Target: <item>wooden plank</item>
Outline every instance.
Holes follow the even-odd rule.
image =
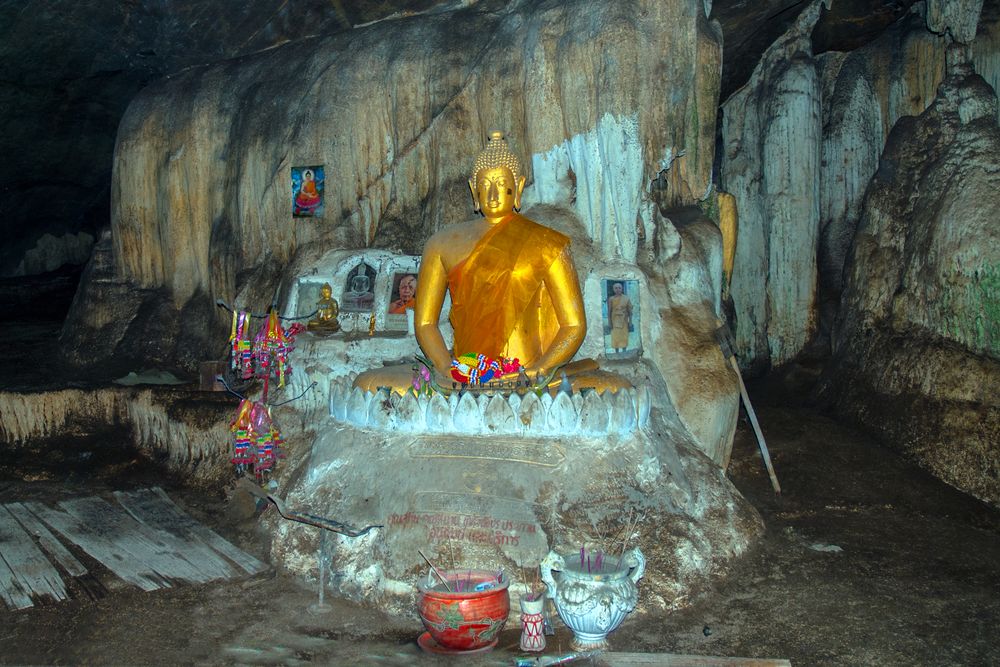
[[[60,506],[109,540],[129,552],[159,575],[169,580],[182,580],[194,583],[203,583],[213,579],[179,553],[160,535],[139,523],[121,509],[98,497],[84,497],[59,502]]]
[[[33,606],[33,602],[24,589],[22,584],[4,560],[0,557],[0,597],[10,609],[18,610],[28,608]]]
[[[117,491],[113,494],[121,506],[137,521],[156,533],[177,552],[184,554],[185,559],[194,564],[211,579],[228,579],[236,576],[237,572],[224,558],[199,539],[189,535],[185,535],[175,527],[175,520],[172,506],[166,503],[156,494],[147,488],[130,492]]]
[[[87,574],[87,570],[49,530],[46,526],[21,503],[11,503],[4,506],[20,523],[25,530],[37,538],[42,548],[72,577],[78,577]]]
[[[146,591],[169,587],[169,583],[136,558],[136,556],[89,526],[71,514],[51,509],[37,502],[25,502],[24,504],[32,513],[66,538],[77,545],[123,580]]]
[[[267,570],[269,566],[233,545],[210,529],[196,521],[187,514],[171,500],[161,488],[155,487],[151,490],[169,506],[163,510],[172,513],[177,531],[190,539],[195,538],[199,539],[216,551],[232,561],[249,574],[256,574]]]
[[[605,652],[593,657],[594,664],[600,667],[791,667],[790,661],[783,659],[769,659],[671,654],[661,653],[643,653]]]
[[[20,582],[29,595],[58,601],[67,599],[65,585],[58,573],[34,542],[29,534],[25,532],[15,518],[4,508],[0,506],[0,556]]]

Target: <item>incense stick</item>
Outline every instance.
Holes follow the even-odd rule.
[[[449,592],[454,592],[451,587],[448,581],[441,573],[431,562],[422,551],[418,549],[418,553],[420,554],[430,567],[433,572],[440,578]]]

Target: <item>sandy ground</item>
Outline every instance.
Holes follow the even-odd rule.
[[[632,615],[610,638],[614,650],[730,656],[788,658],[796,665],[1000,665],[1000,570],[1000,513],[940,482],[848,428],[814,412],[762,394],[757,407],[784,493],[779,499],[772,492],[751,432],[744,421],[737,435],[730,477],[766,519],[767,531],[761,543],[713,587],[677,613]],[[309,611],[318,598],[315,587],[273,571],[248,580],[141,593],[105,573],[98,577],[109,590],[99,599],[92,599],[83,588],[73,587],[71,600],[17,612],[0,611],[0,664],[128,665],[151,664],[393,664],[437,664],[442,658],[423,655],[414,641],[421,628],[416,618],[390,619],[373,610],[336,600],[328,613]],[[86,473],[66,474],[66,464],[47,468],[43,461],[9,461],[0,468],[0,494],[5,499],[39,499],[50,503],[64,497],[159,484],[198,518],[250,552],[263,557],[266,543],[253,521],[234,522],[232,508],[220,494],[188,489],[139,456],[125,451],[88,461]],[[493,653],[460,660],[466,664],[512,664],[517,654],[517,630],[507,629]],[[563,627],[549,641],[552,652],[568,650],[569,632]],[[67,451],[94,450],[98,442],[64,441]]]

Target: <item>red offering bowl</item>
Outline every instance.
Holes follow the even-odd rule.
[[[418,583],[420,593],[417,604],[420,617],[430,636],[438,646],[449,651],[476,651],[490,648],[496,644],[500,632],[506,623],[510,608],[508,588],[509,583],[506,579],[498,580],[496,571],[478,570],[443,571],[451,589],[451,593],[438,578]]]

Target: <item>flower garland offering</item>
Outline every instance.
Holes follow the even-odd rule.
[[[412,367],[413,376],[411,382],[414,390],[418,395],[423,393],[429,396],[432,392],[431,373],[430,369],[426,366],[418,363]]]
[[[482,354],[466,353],[453,360],[451,366],[451,377],[464,385],[480,385],[485,384],[502,375],[520,372],[522,368],[518,358],[511,359],[503,357],[492,359]]]

